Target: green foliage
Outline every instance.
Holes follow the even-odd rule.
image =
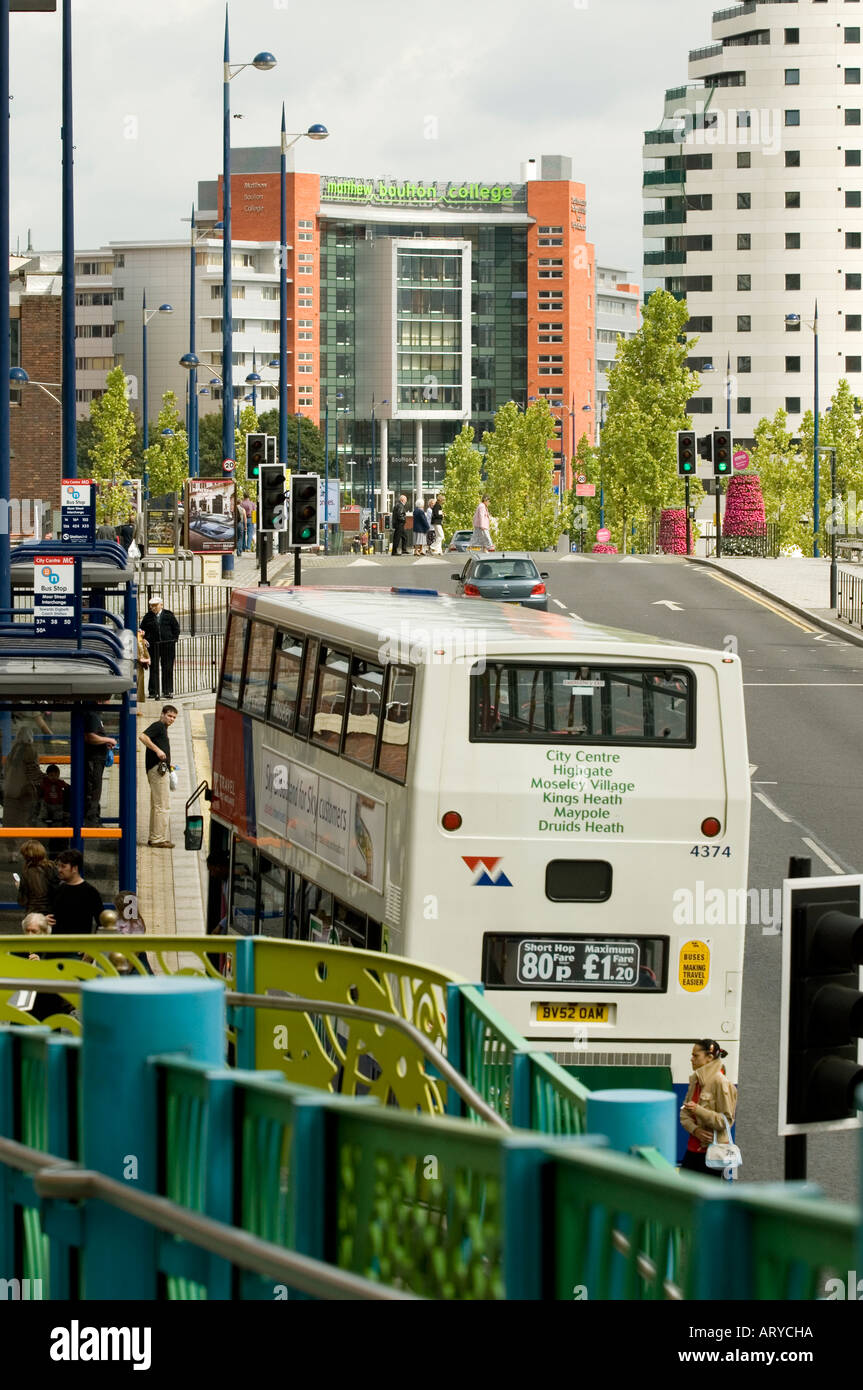
[[[487,488],[490,499],[489,511],[498,521],[494,542],[501,549],[543,549],[556,544],[560,528],[553,488],[554,455],[548,441],[555,435],[555,422],[547,401],[534,402],[523,414],[513,401],[498,409],[493,430],[485,433]]]
[[[163,396],[161,409],[154,427],[149,432],[153,442],[146,451],[146,463],[150,496],[154,497],[174,493],[181,499],[188,474],[188,437],[182,425],[174,391],[167,391]],[[168,429],[174,433],[166,438],[162,432]]]
[[[199,446],[199,468],[201,477],[216,478],[222,477],[222,417],[220,412],[199,416],[198,426]]]
[[[92,476],[98,483],[96,516],[98,522],[116,523],[126,518],[129,509],[128,494],[120,485],[130,477],[130,465],[136,433],[136,424],[127,399],[125,373],[119,365],[107,374],[105,393],[91,404],[89,430],[82,431],[85,438],[89,435],[87,475]]]
[[[300,436],[301,466],[304,471],[324,472],[325,452],[323,433],[303,414],[300,418]],[[288,450],[286,462],[288,467],[295,470],[297,466],[297,416],[288,415]],[[279,409],[273,408],[258,415],[258,430],[279,438]],[[331,447],[335,446],[334,422],[331,421]]]
[[[448,542],[455,530],[473,528],[473,516],[481,496],[482,455],[473,444],[475,430],[466,424],[450,446],[446,455],[446,468],[443,487],[445,501],[444,512],[445,537]]]
[[[235,430],[235,457],[236,463],[235,476],[237,487],[236,495],[238,500],[246,493],[254,499],[257,495],[257,482],[246,480],[246,438],[249,433],[258,432],[270,433],[262,428],[261,421],[251,406],[246,406],[241,412],[239,430]]]
[[[562,531],[567,531],[572,540],[580,540],[583,531],[585,544],[594,541],[599,524],[601,476],[599,449],[591,445],[586,434],[581,435],[573,462],[573,489],[563,495],[560,520]],[[577,497],[575,491],[577,475],[583,475],[588,483],[592,483],[596,489],[594,497]]]
[[[619,337],[615,363],[609,374],[608,412],[601,443],[608,526],[623,550],[631,521],[647,513],[654,524],[662,508],[683,506],[684,484],[676,472],[676,431],[691,427],[684,407],[699,387],[699,377],[687,369],[685,361],[697,340],[684,337],[688,311],[685,301],[679,301],[665,290],[651,294],[640,329],[629,341]]]
[[[806,554],[811,548],[811,525],[803,522],[802,518],[811,518],[812,503],[811,486],[811,467],[807,467],[804,453],[794,447],[787,425],[787,413],[780,407],[772,420],[762,417],[755,429],[756,446],[752,456],[752,467],[760,478],[767,522],[779,526],[779,549],[800,546]]]

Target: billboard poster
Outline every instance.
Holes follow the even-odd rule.
[[[236,546],[236,482],[232,479],[212,479],[192,478],[186,483],[186,544],[188,549],[196,553],[224,554],[233,552]]]
[[[178,520],[176,505],[160,505],[148,502],[146,512],[146,548],[148,554],[175,555],[177,550],[178,530]]]

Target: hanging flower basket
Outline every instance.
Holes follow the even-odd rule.
[[[658,547],[661,553],[675,555],[686,555],[686,517],[684,509],[664,509],[661,513],[658,540]]]

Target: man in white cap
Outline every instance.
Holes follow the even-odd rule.
[[[141,623],[141,629],[150,651],[149,697],[156,699],[160,698],[160,670],[161,674],[161,693],[166,698],[173,698],[173,674],[176,644],[179,633],[179,623],[173,612],[163,607],[161,595],[156,594],[151,597],[148,611]]]

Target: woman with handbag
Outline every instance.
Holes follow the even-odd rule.
[[[685,1101],[680,1112],[680,1124],[691,1135],[680,1167],[687,1170],[721,1178],[723,1174],[723,1167],[708,1166],[708,1149],[727,1142],[730,1147],[730,1127],[734,1119],[738,1093],[725,1074],[722,1061],[727,1055],[714,1040],[704,1039],[693,1043],[691,1059],[693,1069]]]

